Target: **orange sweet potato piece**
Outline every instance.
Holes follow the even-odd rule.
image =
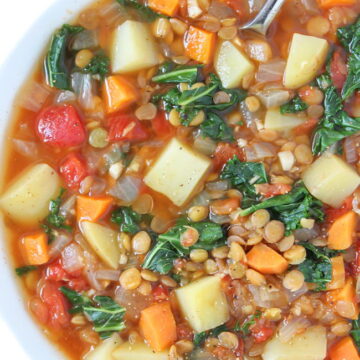
[[[330,360],[360,360],[360,358],[357,350],[351,337],[350,336],[346,336],[331,347],[329,353]]]
[[[326,9],[337,6],[351,6],[356,4],[356,0],[318,0],[318,4],[320,8]]]
[[[353,236],[355,231],[357,220],[357,215],[353,211],[349,211],[334,221],[330,228],[328,232],[328,247],[335,250],[343,250],[348,249],[352,245],[353,241]]]
[[[22,253],[28,265],[41,265],[46,263],[50,260],[48,245],[48,239],[46,234],[42,231],[38,231],[31,234],[26,235],[21,239],[21,243]]]
[[[113,202],[112,198],[107,196],[99,197],[94,197],[79,195],[76,202],[76,210],[77,220],[80,221],[85,220],[94,222],[103,217],[107,213],[111,206]]]
[[[333,290],[341,288],[345,285],[345,269],[343,257],[342,255],[339,256],[331,258],[332,268],[332,278],[331,282],[327,284],[327,290]]]
[[[179,8],[180,4],[180,0],[148,0],[148,6],[153,10],[171,17],[175,15],[177,12]]]

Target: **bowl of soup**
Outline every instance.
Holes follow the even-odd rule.
[[[9,89],[0,99],[3,134],[3,169],[0,207],[3,218],[2,235],[1,280],[8,296],[2,299],[0,312],[32,359],[46,357],[80,360],[238,360],[334,360],[359,358],[359,244],[357,239],[359,208],[359,131],[360,3],[356,0],[287,0],[265,34],[243,27],[260,12],[266,1],[204,0],[130,0],[70,1],[58,2],[39,19],[1,69],[0,76]]]

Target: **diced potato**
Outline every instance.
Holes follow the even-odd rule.
[[[115,73],[128,73],[151,67],[159,64],[160,56],[155,42],[147,25],[143,23],[131,20],[127,20],[115,30],[111,51],[111,61],[112,71]]]
[[[228,321],[229,317],[229,307],[225,295],[222,291],[220,278],[215,276],[210,276],[202,278],[176,290],[176,295],[182,312],[185,318],[196,332],[202,332],[216,327]]]
[[[254,71],[254,66],[250,60],[230,41],[223,41],[218,47],[215,56],[215,69],[222,82],[222,85],[226,88],[231,88],[240,87],[242,80],[245,75]]]
[[[360,184],[360,178],[356,171],[339,157],[329,153],[325,153],[320,157],[303,173],[303,180],[305,185],[313,196],[325,203],[334,207],[339,207],[343,202]]]
[[[144,183],[152,189],[165,195],[176,205],[181,206],[187,202],[205,176],[211,165],[211,161],[203,155],[194,151],[186,145],[174,138],[169,143],[151,167],[144,179]]]
[[[293,36],[288,57],[284,75],[284,87],[291,89],[296,89],[308,83],[314,78],[325,62],[329,47],[328,42],[324,39],[296,33]]]
[[[325,328],[321,326],[312,326],[303,333],[295,336],[294,338],[287,343],[282,343],[278,337],[274,336],[265,346],[262,356],[262,360],[321,360],[325,359],[327,350],[327,341]]]
[[[164,351],[165,352],[158,352],[156,353],[149,347],[145,344],[140,342],[133,344],[125,343],[120,345],[113,353],[113,358],[116,360],[168,360],[168,352]]]
[[[117,269],[119,265],[120,252],[117,240],[118,233],[109,228],[92,222],[85,221],[80,223],[81,229],[86,239],[98,256],[109,266],[114,269]]]
[[[294,114],[293,115],[289,114],[285,115],[281,114],[279,108],[272,108],[267,110],[265,117],[264,125],[265,129],[275,130],[282,133],[286,133],[305,122],[307,118],[300,117]]]
[[[0,205],[3,211],[15,221],[19,223],[30,225],[35,225],[44,219],[49,214],[49,202],[58,196],[60,192],[61,182],[57,172],[47,164],[42,163],[33,166],[22,173],[17,178],[4,193],[0,199]]]
[[[113,351],[122,343],[122,341],[118,334],[114,333],[110,338],[105,340],[101,343],[95,347],[96,348],[85,355],[84,360],[112,360],[116,359],[112,356]]]

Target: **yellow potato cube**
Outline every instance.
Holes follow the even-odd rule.
[[[112,357],[116,360],[168,360],[168,351],[160,352],[155,352],[149,347],[145,344],[141,342],[138,342],[134,344],[129,344],[128,342],[122,344],[113,352]]]
[[[294,114],[288,114],[284,115],[280,113],[280,108],[272,108],[267,110],[265,117],[264,125],[265,129],[275,130],[282,133],[286,133],[305,122],[306,118],[298,116]]]

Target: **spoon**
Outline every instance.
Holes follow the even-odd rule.
[[[241,30],[252,30],[257,32],[265,36],[270,25],[280,10],[285,0],[267,0],[259,12],[255,17],[255,18],[240,27]]]

